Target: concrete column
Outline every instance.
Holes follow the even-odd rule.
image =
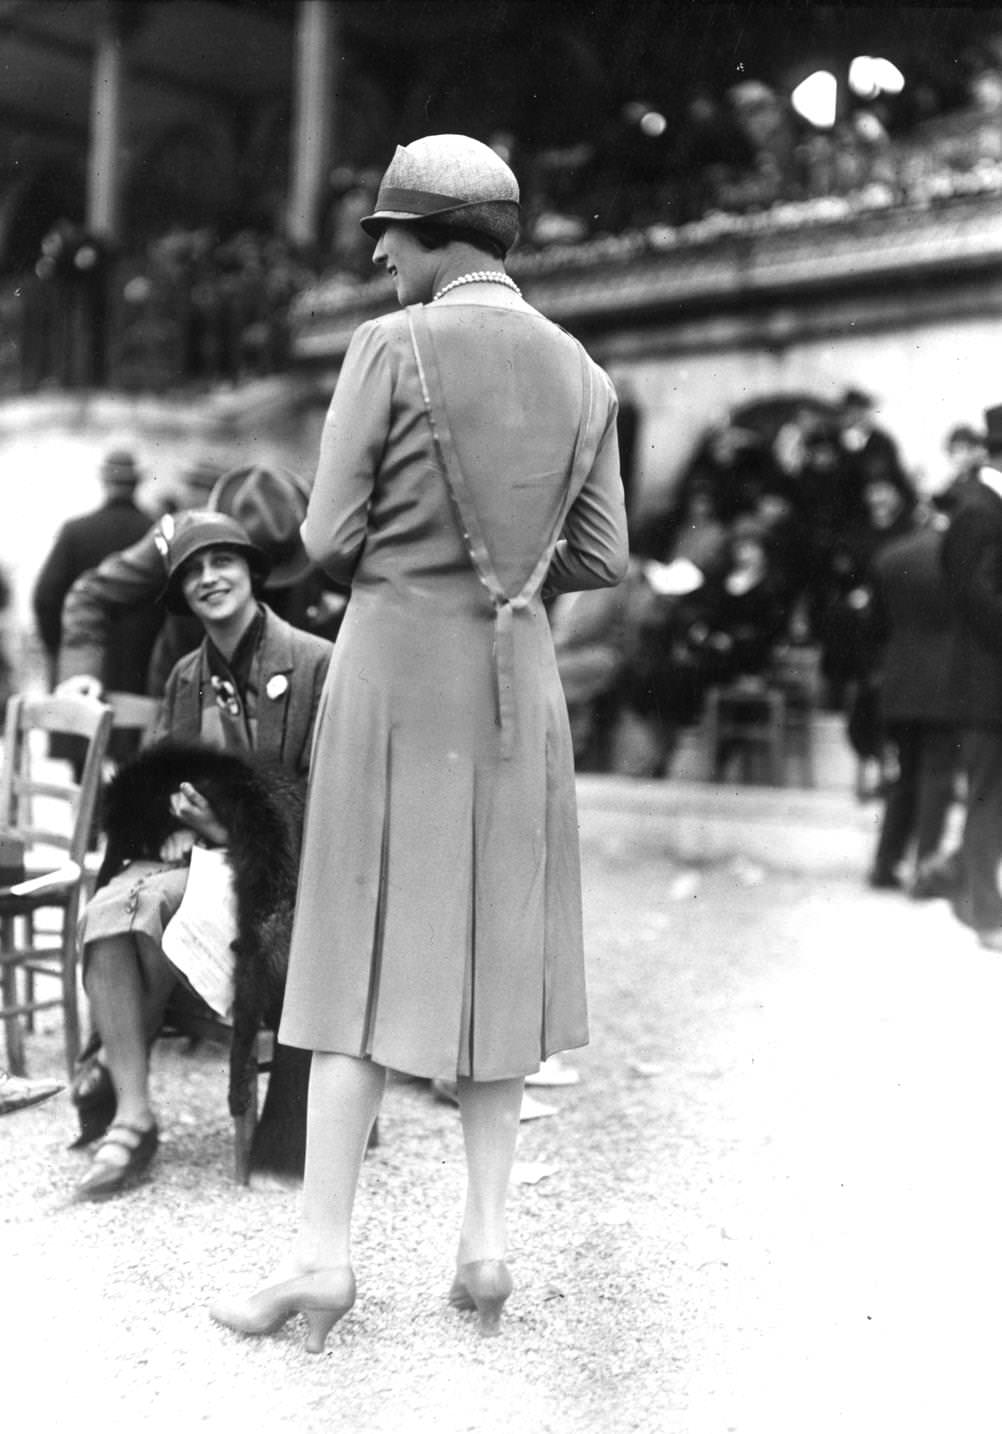
[[[307,247],[317,243],[321,202],[327,186],[333,139],[334,91],[336,66],[335,39],[338,27],[337,5],[332,0],[298,0],[294,69],[291,179],[287,223],[287,236],[295,244]]]
[[[121,203],[121,150],[123,75],[122,42],[112,17],[107,16],[101,25],[95,52],[92,77],[86,225],[90,233],[114,243],[120,238]]]

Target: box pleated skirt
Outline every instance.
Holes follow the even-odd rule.
[[[393,1069],[425,1077],[499,1079],[531,1073],[549,1054],[586,1044],[587,1026],[577,819],[570,733],[546,613],[539,603],[515,614],[512,646],[513,734],[510,755],[502,755],[492,609],[476,589],[466,588],[459,602],[355,592],[339,636],[317,719],[292,948],[280,1039],[293,1046],[370,1058]]]

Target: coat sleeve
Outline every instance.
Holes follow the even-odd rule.
[[[73,563],[70,534],[65,526],[60,531],[34,585],[32,603],[40,637],[47,652],[54,657],[59,651],[62,627],[62,615],[64,600],[78,572]]]
[[[621,477],[615,416],[616,410],[615,398],[610,394],[609,410],[605,428],[592,468],[570,510],[548,571],[543,591],[547,597],[565,592],[615,586],[626,576],[629,558],[629,549],[624,490]]]
[[[59,679],[84,675],[100,676],[113,620],[121,613],[150,605],[158,599],[165,581],[164,561],[156,545],[157,528],[153,528],[139,542],[106,558],[98,566],[82,574],[69,589],[62,607],[62,638],[59,660]]]
[[[386,340],[376,320],[359,327],[349,345],[325,421],[315,481],[301,533],[308,555],[336,582],[349,585],[365,541],[369,506],[375,478],[390,428],[392,396],[392,373]]]

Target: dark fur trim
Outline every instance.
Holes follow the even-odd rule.
[[[230,1060],[230,1108],[234,1115],[243,1113],[249,1102],[251,1058],[259,1028],[277,1028],[287,972],[306,785],[279,765],[255,757],[188,744],[166,742],[150,747],[116,773],[105,792],[102,822],[109,838],[97,885],[105,885],[130,859],[156,858],[167,835],[180,825],[170,812],[170,798],[183,780],[199,789],[227,829],[237,908],[237,924],[234,1016]]]

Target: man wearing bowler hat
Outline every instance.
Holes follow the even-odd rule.
[[[266,582],[266,598],[274,611],[298,628],[314,631],[329,639],[334,636],[343,602],[329,601],[326,582],[311,565],[298,535],[305,514],[309,488],[297,475],[284,468],[252,465],[232,469],[217,479],[204,508],[235,518],[264,552],[271,566]],[[165,515],[137,541],[82,575],[67,593],[62,612],[62,643],[59,655],[60,688],[95,695],[101,691],[100,675],[114,617],[123,612],[155,608],[164,583],[168,551],[189,524],[204,516],[204,509]],[[175,615],[167,619],[149,668],[146,690],[159,696],[173,663],[199,643],[201,634],[196,624]],[[316,617],[317,608],[324,610],[325,602],[335,615],[324,623]]]
[[[944,539],[943,562],[956,623],[951,682],[956,720],[962,731],[962,758],[967,780],[966,814],[962,847],[962,881],[953,905],[958,918],[974,929],[982,946],[1002,953],[1002,892],[998,878],[1002,861],[1002,404],[985,412],[987,461],[960,500]]]

